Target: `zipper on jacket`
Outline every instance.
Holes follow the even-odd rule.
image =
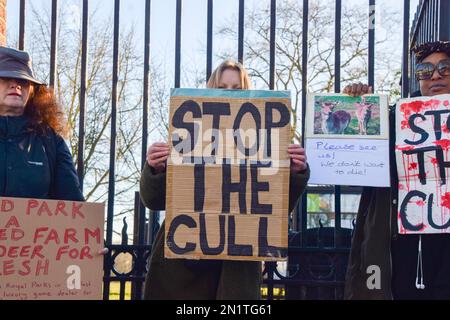
[[[8,149],[9,137],[8,139],[9,133],[9,117],[7,116],[5,117],[6,121],[6,123],[5,128],[6,126],[5,134],[6,132],[5,139],[5,168],[4,166],[5,174],[5,180],[4,189],[2,193],[2,195],[6,195],[6,191],[8,190],[7,185],[8,187],[8,176],[9,172],[8,167],[9,167],[8,162]]]

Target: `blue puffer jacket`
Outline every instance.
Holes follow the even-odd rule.
[[[62,137],[56,134],[54,130],[47,128],[45,135],[37,134],[32,128],[29,119],[25,116],[12,117],[8,116],[0,116],[0,196],[9,197],[19,197],[45,199],[84,201],[70,151]]]

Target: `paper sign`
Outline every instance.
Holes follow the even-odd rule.
[[[308,159],[315,159],[308,162],[312,173],[315,172],[321,174],[312,174],[309,183],[312,184],[326,184],[356,186],[364,186],[369,183],[373,186],[384,187],[390,185],[389,168],[389,141],[385,140],[351,139],[346,140],[340,139],[307,139],[306,146]]]
[[[398,187],[399,191],[398,220],[399,232],[403,234],[418,233],[450,233],[450,202],[449,173],[450,161],[449,157],[450,139],[450,95],[438,95],[440,96],[405,99],[398,101],[396,112],[396,158],[399,183]]]
[[[97,253],[103,246],[104,204],[68,201],[45,200],[2,197],[0,201],[0,300],[82,300],[102,299],[103,257]]]
[[[167,164],[167,176],[165,240],[165,258],[245,260],[285,260],[287,255],[289,181],[290,165],[287,150],[290,139],[290,92],[201,89],[174,89],[171,94],[169,131],[171,151]]]
[[[309,94],[306,116],[306,132],[305,147],[311,171],[309,184],[317,184],[390,187],[388,114],[387,97],[380,95],[365,95],[361,97],[352,97],[341,94]]]

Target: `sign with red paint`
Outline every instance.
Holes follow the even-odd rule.
[[[103,247],[104,204],[69,201],[45,200],[17,198],[0,198],[0,300],[59,300],[102,299],[103,256],[97,254]]]
[[[450,233],[450,188],[449,184],[450,152],[450,95],[441,95],[432,97],[425,97],[399,100],[396,111],[396,145],[395,149],[399,184],[398,220],[399,232],[403,234],[444,233]]]

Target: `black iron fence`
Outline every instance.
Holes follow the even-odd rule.
[[[450,40],[450,1],[435,0],[421,1],[419,4],[418,8],[415,14],[411,29],[410,40],[411,47],[425,42],[443,40]],[[418,83],[414,78],[411,78],[411,93],[419,90]],[[412,70],[411,74],[414,74],[416,61],[414,56],[411,57],[410,69]]]
[[[290,223],[289,246],[289,259],[284,271],[280,271],[282,265],[272,262],[264,264],[264,280],[262,286],[264,297],[268,299],[282,298],[291,299],[342,299],[345,273],[351,240],[352,226],[342,227],[342,215],[355,213],[342,212],[342,195],[359,195],[361,188],[333,186],[309,186],[299,205],[292,214]],[[127,225],[124,220],[121,244],[113,244],[113,228],[115,189],[116,151],[118,99],[118,82],[120,9],[121,0],[111,0],[114,4],[114,16],[111,120],[108,199],[107,206],[106,246],[111,249],[109,255],[105,256],[104,271],[104,299],[109,299],[111,282],[120,283],[120,299],[125,299],[126,283],[131,283],[131,299],[141,299],[143,283],[147,269],[146,263],[151,251],[151,243],[159,226],[159,214],[155,211],[146,220],[146,211],[136,191],[134,203],[135,212],[133,245],[129,243],[126,231]],[[409,24],[410,0],[404,0],[403,37],[402,96],[406,96],[418,86],[409,78],[410,70],[414,68],[414,59],[410,59],[409,49],[411,45],[432,39],[448,39],[450,31],[449,16],[450,1],[428,0],[421,0],[410,32]],[[82,44],[81,75],[79,100],[80,106],[79,137],[77,165],[79,178],[82,185],[84,180],[85,125],[87,108],[86,97],[88,34],[88,0],[82,0]],[[144,60],[143,87],[141,168],[144,164],[147,146],[149,112],[150,63],[150,42],[151,0],[145,0]],[[319,226],[311,228],[307,218],[315,213],[307,211],[308,194],[334,194],[334,226],[324,227],[319,219]],[[383,10],[376,6],[376,0],[368,0],[368,77],[367,81],[370,86],[375,86],[375,10]],[[303,0],[302,71],[302,115],[305,115],[306,103],[308,64],[308,34],[309,0]],[[338,93],[341,89],[341,36],[342,0],[335,0],[335,76],[334,91]],[[52,0],[50,64],[50,85],[54,86],[57,64],[57,45],[58,7],[62,1]],[[181,0],[176,0],[175,68],[174,81],[175,87],[180,87],[181,56],[182,52],[181,39],[182,5],[188,3]],[[277,0],[270,0],[270,52],[269,89],[275,89],[275,53]],[[206,79],[210,76],[212,69],[213,45],[213,0],[204,0],[207,7],[207,24]],[[237,56],[239,61],[244,62],[244,25],[245,11],[244,0],[238,0],[239,4]],[[24,50],[26,0],[20,0],[19,38],[18,47]],[[132,268],[126,272],[116,270],[115,259],[122,254],[128,255],[132,261]],[[302,117],[302,128],[305,128],[305,117]]]

